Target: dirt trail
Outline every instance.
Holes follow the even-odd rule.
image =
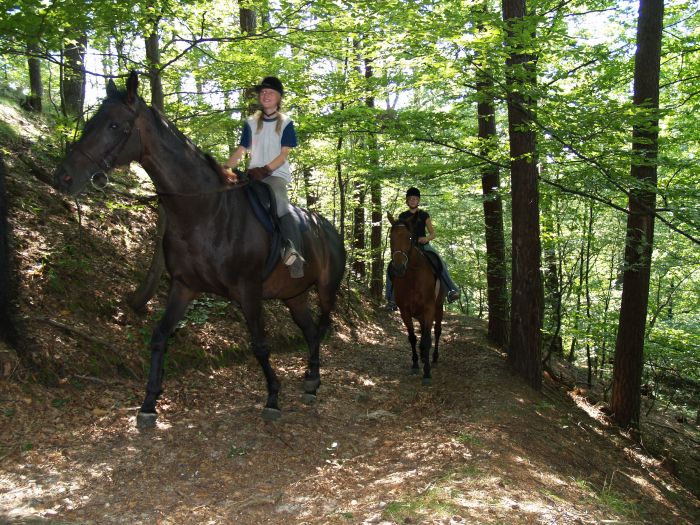
[[[157,429],[140,432],[134,426],[134,412],[144,388],[140,381],[101,382],[96,377],[80,392],[71,387],[49,389],[5,382],[0,392],[5,410],[1,437],[4,456],[0,465],[0,523],[238,524],[413,523],[553,523],[700,523],[699,503],[664,470],[549,384],[537,394],[508,372],[503,355],[485,342],[483,323],[447,316],[440,363],[430,387],[421,386],[420,376],[409,375],[410,355],[396,315],[381,313],[377,321],[357,328],[342,326],[322,348],[322,387],[314,407],[300,402],[304,353],[275,354],[273,362],[283,380],[281,421],[265,424],[259,416],[265,397],[263,378],[254,360],[205,373],[193,370],[178,378],[166,378]]]

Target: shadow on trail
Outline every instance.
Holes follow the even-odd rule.
[[[134,411],[116,407],[101,413],[84,406],[71,411],[71,428],[55,429],[42,441],[37,433],[33,449],[4,458],[1,473],[0,508],[7,519],[51,518],[68,523],[319,523],[522,523],[541,522],[561,524],[608,520],[687,523],[697,522],[697,501],[664,474],[644,465],[628,442],[613,438],[605,427],[553,388],[536,394],[509,372],[502,353],[486,343],[483,323],[451,315],[446,319],[440,365],[435,369],[432,387],[421,386],[420,376],[411,375],[410,351],[396,316],[381,314],[354,335],[350,326],[340,323],[322,349],[323,376],[317,404],[309,406],[300,401],[305,355],[279,354],[274,358],[283,382],[282,419],[275,423],[263,423],[258,413],[267,393],[253,361],[204,373],[195,369],[169,380],[158,428],[141,433],[134,428]],[[142,384],[133,382],[101,389],[114,405],[128,406],[130,389],[139,394]],[[84,398],[100,390],[96,384]]]

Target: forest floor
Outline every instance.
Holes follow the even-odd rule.
[[[135,413],[144,395],[149,333],[163,306],[163,288],[142,314],[133,313],[123,302],[148,266],[155,212],[131,197],[143,186],[117,174],[113,179],[116,192],[82,200],[79,221],[75,202],[58,195],[29,172],[52,166],[33,150],[44,133],[24,114],[0,105],[0,120],[35,134],[18,136],[2,146],[8,170],[7,178],[23,355],[21,364],[11,350],[0,345],[0,523],[25,524],[366,524],[673,523],[700,524],[700,463],[697,425],[675,419],[673,412],[657,405],[644,417],[641,446],[606,423],[596,403],[602,392],[581,388],[573,367],[555,365],[565,382],[546,375],[542,392],[535,392],[510,372],[503,353],[487,341],[485,322],[454,313],[446,315],[439,362],[430,387],[410,372],[410,353],[398,314],[382,311],[344,286],[334,318],[334,331],[322,347],[322,385],[315,405],[303,405],[301,381],[307,354],[285,308],[274,301],[265,306],[275,366],[283,382],[281,420],[266,424],[260,415],[266,395],[263,375],[248,349],[240,309],[210,296],[199,299],[171,339],[157,428],[141,431],[135,427]]]
[[[700,523],[700,502],[655,459],[606,424],[595,407],[548,380],[539,394],[510,373],[503,354],[486,341],[484,323],[456,315],[447,316],[439,367],[434,370],[433,386],[422,386],[420,376],[410,374],[410,354],[396,314],[380,313],[373,322],[339,325],[323,349],[323,382],[316,405],[301,403],[301,380],[306,358],[302,351],[275,354],[274,363],[283,380],[282,419],[269,424],[259,416],[266,396],[263,377],[254,359],[204,372],[194,369],[167,380],[156,428],[140,432],[135,425],[135,412],[143,390],[143,380],[86,380],[79,389],[70,384],[49,388],[29,383],[3,382],[0,395],[5,413],[0,439],[6,452],[0,464],[0,522],[18,523],[301,524],[349,523],[548,523],[555,524],[614,523]]]

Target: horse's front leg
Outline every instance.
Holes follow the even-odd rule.
[[[267,383],[268,397],[262,413],[263,420],[274,421],[281,416],[278,398],[281,385],[270,363],[270,349],[266,341],[265,335],[262,302],[262,288],[260,284],[250,283],[243,291],[241,295],[241,305],[251,337],[253,353],[261,366]]]
[[[148,383],[146,387],[146,395],[137,417],[137,425],[140,429],[154,426],[157,418],[156,407],[157,400],[162,391],[163,370],[164,358],[167,347],[167,339],[177,324],[183,317],[190,302],[196,297],[197,293],[177,281],[171,283],[165,312],[153,331],[150,343],[151,353],[151,359]]]
[[[418,355],[416,347],[417,338],[415,334],[415,330],[413,320],[410,313],[404,313],[404,311],[400,310],[401,316],[407,331],[409,344],[411,345],[412,355],[412,368],[411,370],[413,374],[417,374],[419,369],[418,360]]]
[[[422,381],[423,385],[431,385],[431,374],[430,351],[432,340],[431,334],[433,322],[432,316],[427,316],[427,315],[421,322],[421,332],[420,345],[419,343],[421,360],[423,363],[423,376]]]
[[[304,293],[294,298],[286,300],[285,303],[289,309],[293,319],[302,331],[308,346],[309,354],[308,367],[305,372],[304,381],[304,390],[303,401],[308,404],[313,403],[316,399],[317,390],[321,383],[320,376],[320,337],[319,328],[315,322],[308,307],[308,294]]]

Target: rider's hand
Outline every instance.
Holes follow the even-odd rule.
[[[428,243],[429,241],[427,237],[423,236],[418,238],[418,243],[424,245]]]
[[[238,182],[238,176],[230,167],[226,166],[221,166],[219,175],[223,182],[230,184],[234,184]]]
[[[248,169],[248,173],[249,177],[253,180],[261,180],[265,178],[270,175],[272,171],[269,167],[265,165],[266,166],[252,168]]]

